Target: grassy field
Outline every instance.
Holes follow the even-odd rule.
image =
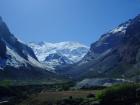
[[[70,84],[72,83],[68,83],[67,84],[63,84],[43,85],[32,85],[22,86],[0,87],[0,103],[2,102],[6,102],[6,104],[4,105],[140,105],[139,98],[140,100],[140,85],[138,84],[134,84],[130,83],[114,85],[110,87],[107,87],[103,89],[99,88],[91,88],[87,89],[84,88],[76,90],[73,90],[73,88],[67,88],[72,85]]]
[[[85,98],[90,94],[96,94],[97,91],[95,90],[79,90],[75,91],[62,91],[54,92],[48,91],[44,92],[44,91],[38,94],[34,95],[33,95],[29,98],[21,103],[20,105],[44,105],[42,104],[46,105],[48,105],[44,103],[55,103],[60,100],[65,99],[70,97],[75,98]]]
[[[73,86],[73,83],[71,82],[53,83],[44,84],[40,83],[42,84],[38,84],[34,85],[36,84],[26,85],[28,84],[24,85],[26,84],[22,85],[24,84],[13,85],[13,80],[12,82],[8,80],[4,80],[6,81],[0,81],[0,105],[1,105],[1,102],[6,101],[6,105],[17,105],[23,101],[27,99],[30,99],[30,97],[38,95],[43,91],[45,92],[46,91],[60,91],[69,90],[70,87]],[[29,83],[28,81],[27,83]],[[36,105],[35,103],[34,105]]]

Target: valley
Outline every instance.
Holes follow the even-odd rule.
[[[78,42],[67,41],[56,43],[41,42],[39,43],[31,42],[33,43],[25,43],[20,40],[13,35],[6,24],[0,16],[0,105],[140,105],[140,64],[140,15],[137,15],[136,17],[125,22],[119,25],[115,28],[110,31],[108,31],[104,34],[96,41],[91,44],[90,48],[87,46]]]

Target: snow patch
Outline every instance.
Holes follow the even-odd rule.
[[[114,34],[116,33],[119,32],[125,33],[126,32],[126,28],[129,26],[130,22],[128,20],[128,22],[119,26],[111,31],[109,32]]]
[[[24,59],[11,49],[7,47],[7,52],[8,58],[6,64],[10,66],[16,67],[17,68],[23,66],[27,65],[26,64],[26,60]]]
[[[123,79],[119,78],[121,79],[117,79],[103,78],[94,78],[90,79],[85,79],[81,81],[76,84],[75,88],[89,87],[98,86],[108,86],[106,87],[111,86],[115,84],[125,83],[128,82],[126,83],[131,82],[132,84],[132,81],[127,80]]]

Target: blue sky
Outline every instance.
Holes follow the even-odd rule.
[[[113,28],[123,22],[129,19],[134,17],[138,14],[140,14],[140,0],[0,0],[0,15],[2,16],[4,21],[6,22],[10,29],[13,34],[22,40],[26,42],[32,42],[32,41],[36,42],[45,41],[50,42],[71,41],[76,41],[89,45],[93,42],[97,40],[102,34]]]

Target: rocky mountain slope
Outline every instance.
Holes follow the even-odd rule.
[[[45,69],[41,63],[40,64],[32,49],[22,42],[20,41],[12,34],[11,33],[8,28],[4,21],[3,21],[1,17],[0,18],[0,79],[25,79],[23,80],[29,79],[33,79],[50,78],[48,77],[53,76],[52,73],[51,73],[46,70]]]
[[[87,53],[89,49],[86,45],[81,44],[77,42],[67,42],[53,43],[42,42],[38,43],[30,43],[29,45],[34,51],[36,55],[40,62],[44,63],[51,68],[56,68],[54,67],[64,65],[71,64],[75,63],[81,60]]]
[[[71,67],[67,67],[62,69],[69,69],[67,73],[70,77],[75,78],[107,78],[121,78],[130,79],[135,81],[139,81],[140,79],[140,33],[140,15],[138,15],[138,16],[120,25],[114,29],[102,35],[100,39],[91,45],[90,50],[86,56],[77,64],[76,64]]]

